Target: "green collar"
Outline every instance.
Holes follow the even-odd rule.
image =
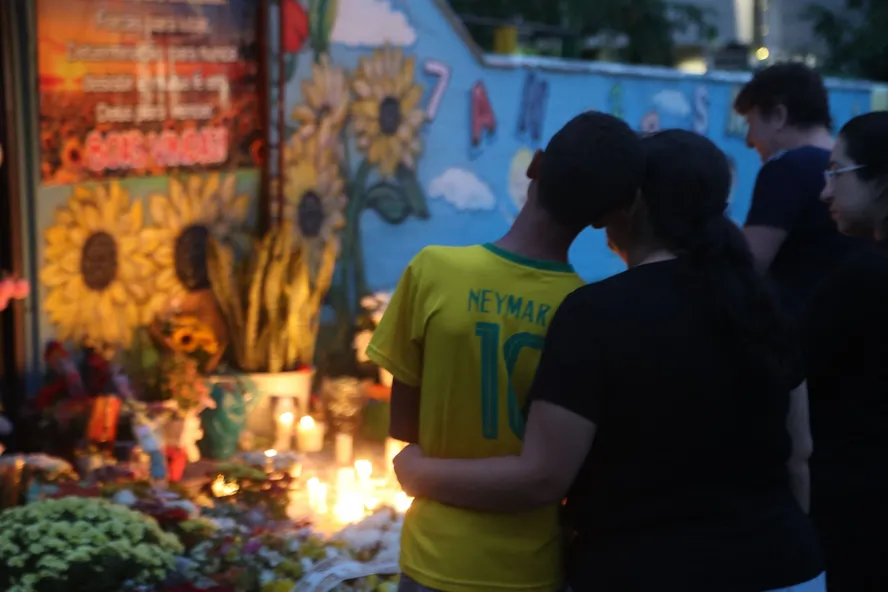
[[[511,252],[503,249],[491,243],[485,243],[482,246],[492,253],[514,263],[531,268],[545,271],[565,273],[575,273],[574,269],[570,264],[555,261],[532,258]]]

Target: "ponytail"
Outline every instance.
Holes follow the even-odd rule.
[[[670,130],[647,138],[648,172],[643,190],[652,231],[665,246],[687,261],[695,277],[692,282],[705,291],[705,301],[709,304],[715,330],[731,335],[741,353],[754,368],[763,368],[792,389],[798,384],[799,366],[791,331],[764,279],[755,269],[753,256],[743,233],[724,213],[731,182],[729,163],[723,153],[706,138],[683,130]]]

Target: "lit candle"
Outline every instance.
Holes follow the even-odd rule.
[[[270,473],[274,471],[274,460],[277,454],[277,451],[273,449],[265,450],[266,462],[266,472]]]
[[[405,492],[400,491],[395,495],[394,502],[395,510],[401,513],[405,513],[409,509],[412,504],[413,498],[408,496]]]
[[[354,492],[355,488],[355,470],[350,467],[344,467],[337,470],[336,481],[337,494]]]
[[[282,451],[286,451],[290,450],[293,436],[294,412],[290,411],[284,411],[278,416],[277,427],[277,439],[276,448]]]
[[[372,492],[372,486],[370,478],[372,474],[372,463],[368,460],[357,460],[354,464],[355,473],[357,474],[358,488],[362,496],[366,498],[370,496]]]
[[[312,511],[319,514],[323,514],[327,512],[326,500],[327,496],[327,486],[315,477],[313,477],[308,480],[307,485],[309,497],[309,506]]]
[[[212,483],[211,487],[214,497],[218,498],[227,497],[233,495],[238,491],[239,487],[236,482],[226,482],[223,476],[219,475],[216,480]]]
[[[300,419],[297,428],[297,442],[299,450],[303,452],[320,452],[323,448],[323,425],[315,421],[313,417],[309,416],[305,416]]]
[[[350,434],[337,433],[335,440],[335,459],[337,464],[342,465],[351,465],[353,456],[353,440]]]
[[[386,439],[385,446],[385,455],[387,463],[387,471],[390,477],[394,476],[393,461],[396,456],[406,447],[407,443],[390,437]]]

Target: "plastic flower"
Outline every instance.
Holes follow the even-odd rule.
[[[414,81],[414,57],[405,57],[400,48],[385,47],[374,51],[372,56],[361,58],[353,80],[352,87],[357,97],[351,110],[359,148],[364,152],[371,163],[377,165],[382,176],[393,176],[399,164],[413,170],[422,147],[418,136],[420,127],[425,119],[425,113],[418,108],[424,89]]]
[[[140,306],[148,299],[151,270],[150,260],[151,246],[144,224],[141,201],[131,202],[128,193],[115,181],[108,185],[76,186],[67,204],[56,209],[54,224],[45,230],[44,264],[40,274],[40,282],[48,289],[44,305],[52,324],[56,326],[58,339],[80,341],[107,354],[131,344],[133,331],[140,321]]]

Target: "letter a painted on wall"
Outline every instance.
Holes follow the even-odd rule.
[[[481,140],[484,135],[493,136],[496,131],[496,119],[483,82],[477,81],[471,91],[471,140],[472,146],[476,147],[480,144]]]
[[[538,78],[534,72],[527,72],[520,109],[517,129],[519,136],[528,133],[533,142],[538,143],[541,139],[547,99],[549,91],[548,82]]]

